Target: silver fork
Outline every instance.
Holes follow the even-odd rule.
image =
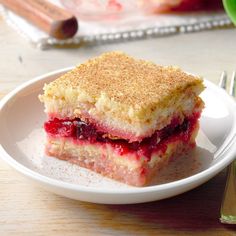
[[[232,224],[236,224],[236,158],[230,165],[228,168],[227,179],[221,207],[221,217],[220,219],[221,223]],[[235,70],[232,75],[231,82],[230,80],[229,94],[234,97],[236,96],[235,92],[236,86],[236,75]],[[221,76],[220,80],[219,85],[221,88],[226,89],[227,79],[227,73],[224,71]]]

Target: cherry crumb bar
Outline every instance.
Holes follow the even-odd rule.
[[[174,156],[183,154],[195,147],[195,139],[199,126],[199,118],[204,104],[199,95],[204,88],[202,79],[184,72],[177,67],[169,66],[160,66],[150,62],[133,58],[121,52],[107,52],[82,64],[50,83],[44,86],[44,94],[39,96],[40,100],[44,103],[48,119],[43,126],[47,134],[46,153],[51,156],[74,163],[103,175],[130,185],[139,186],[147,185],[163,166],[167,165]]]

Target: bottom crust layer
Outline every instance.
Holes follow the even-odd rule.
[[[48,136],[46,147],[46,154],[59,158],[89,169],[110,178],[135,186],[145,186],[150,182],[153,176],[157,174],[160,169],[176,157],[186,153],[195,146],[195,138],[197,134],[199,125],[197,124],[192,131],[189,139],[187,142],[182,140],[183,139],[166,140],[166,149],[159,150],[153,153],[152,154],[150,159],[139,157],[136,152],[130,152],[123,154],[119,152],[112,146],[108,143],[103,144],[97,143],[90,143],[86,141],[76,141],[72,138],[68,138]]]

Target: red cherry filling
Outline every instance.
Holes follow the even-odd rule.
[[[99,135],[94,126],[83,121],[79,119],[69,120],[60,120],[56,118],[53,119],[48,121],[44,124],[45,131],[49,134],[59,137],[71,137],[82,140],[96,141]]]
[[[50,134],[63,137],[73,137],[75,133],[75,127],[73,123],[73,121],[67,120],[60,120],[56,118],[52,120],[50,120],[44,124],[45,131]]]
[[[200,115],[200,113],[196,113],[191,117],[187,117],[181,124],[179,119],[173,119],[171,124],[162,129],[155,132],[151,137],[145,138],[140,142],[135,142],[129,143],[128,140],[122,139],[109,139],[105,133],[97,131],[94,125],[87,123],[83,121],[78,118],[71,120],[68,119],[62,120],[55,118],[44,123],[44,127],[47,133],[50,135],[58,137],[71,137],[76,140],[86,140],[92,143],[110,143],[120,155],[124,155],[130,152],[137,152],[138,156],[144,156],[149,159],[153,151],[161,150],[165,152],[168,142],[181,139],[182,141],[186,142],[188,141]]]

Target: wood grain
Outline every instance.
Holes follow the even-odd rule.
[[[50,231],[50,235],[119,235],[160,235],[213,235],[235,235],[235,226],[224,226],[218,221],[220,204],[225,182],[225,172],[221,173],[206,184],[196,189],[173,198],[150,203],[133,205],[100,205],[81,202],[63,198],[47,192],[33,184],[18,174],[6,167],[0,161],[0,174],[1,178],[0,183],[1,189],[5,189],[0,193],[1,201],[1,206],[0,226],[0,231],[1,235],[5,235],[4,233],[18,232],[18,235],[47,235]]]
[[[183,235],[236,236],[236,226],[221,225],[218,220],[221,201],[226,178],[225,171],[223,171],[207,183],[193,190],[178,196],[165,200],[142,204],[132,205],[100,205],[71,200],[58,196],[46,191],[17,173],[0,159],[0,236],[17,235],[56,235],[135,235]],[[134,42],[77,49],[53,49],[49,51],[40,51],[35,49],[26,41],[18,35],[2,21],[0,21],[0,59],[2,63],[0,63],[0,96],[2,97],[20,84],[38,75],[57,69],[77,64],[91,57],[110,50],[121,50],[136,56],[145,58],[163,64],[176,64],[191,72],[202,75],[216,83],[222,70],[226,70],[230,73],[235,67],[235,60],[236,50],[235,46],[236,30],[230,30],[207,32]]]

